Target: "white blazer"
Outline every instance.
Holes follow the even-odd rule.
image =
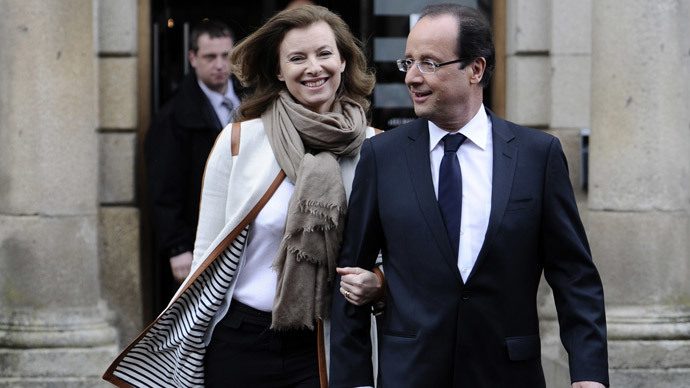
[[[229,125],[219,135],[208,159],[203,180],[199,219],[191,271],[167,307],[116,359],[102,377],[120,387],[156,386],[163,387],[203,387],[204,378],[203,361],[206,347],[204,341],[210,323],[217,314],[226,314],[218,309],[232,287],[246,241],[249,223],[281,182],[284,177],[271,148],[260,118],[241,123],[241,131],[233,131]],[[348,201],[358,156],[339,159]],[[366,134],[368,138],[376,133],[370,126]]]

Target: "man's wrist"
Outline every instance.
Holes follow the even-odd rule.
[[[372,303],[372,313],[376,316],[381,315],[385,309],[386,291],[386,280],[382,270],[378,265],[371,271],[378,277],[380,284],[380,288],[379,293],[376,297]]]
[[[168,258],[172,258],[186,252],[191,252],[191,248],[186,244],[179,244],[175,246],[169,249],[168,248],[167,256]]]

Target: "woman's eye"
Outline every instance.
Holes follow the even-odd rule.
[[[324,51],[320,53],[320,56],[325,57],[332,55],[332,52],[328,51]]]
[[[304,58],[300,56],[292,56],[294,57],[290,57],[289,60],[291,62],[300,62],[304,60]]]

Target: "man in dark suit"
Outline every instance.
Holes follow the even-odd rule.
[[[233,36],[228,26],[216,21],[205,21],[193,29],[190,39],[191,44],[189,58],[193,71],[185,77],[175,96],[163,106],[152,122],[145,139],[145,154],[153,231],[155,236],[156,258],[161,261],[159,273],[162,291],[158,308],[163,308],[178,286],[186,277],[190,269],[198,217],[202,178],[207,158],[218,134],[231,120],[232,110],[240,104],[238,85],[233,84],[230,71],[229,54],[233,46]]]
[[[578,213],[561,144],[556,137],[503,120],[484,108],[481,94],[493,71],[495,60],[490,25],[475,9],[454,4],[437,4],[426,7],[408,36],[405,59],[398,61],[419,119],[364,142],[348,210],[348,221],[339,266],[372,268],[381,249],[387,286],[385,311],[381,318],[379,387],[460,387],[481,388],[545,386],[541,357],[536,295],[542,271],[553,290],[559,318],[561,338],[568,353],[572,387],[602,387],[608,384],[607,346],[603,293],[600,278],[592,260],[585,232]],[[333,301],[331,340],[331,388],[373,386],[370,358],[369,308],[347,303],[348,285],[343,282]]]

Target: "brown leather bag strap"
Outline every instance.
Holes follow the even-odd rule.
[[[320,388],[328,388],[328,373],[326,359],[325,337],[324,324],[323,320],[319,319],[317,322],[317,341],[318,361],[320,384]]]
[[[239,122],[235,122],[232,124],[231,135],[231,155],[233,156],[237,156],[239,152],[240,142],[241,127],[241,123]]]

